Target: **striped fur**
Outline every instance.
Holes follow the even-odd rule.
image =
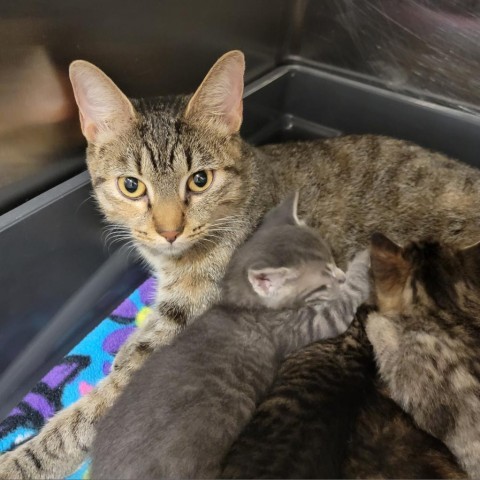
[[[464,478],[465,474],[451,452],[439,441],[416,427],[412,418],[388,397],[377,380],[373,352],[364,330],[364,324],[373,307],[364,307],[359,310],[353,323],[344,335],[330,340],[317,342],[289,356],[281,367],[272,389],[257,409],[252,419],[232,446],[223,462],[222,478]]]
[[[407,414],[389,397],[382,384],[372,378],[362,399],[363,403],[359,410],[354,426],[352,434],[348,442],[341,474],[341,478],[377,478],[390,479],[394,478],[425,479],[455,479],[466,478],[466,473],[460,466],[455,457],[444,444],[416,426],[411,416]]]
[[[344,333],[353,319],[356,310],[369,296],[369,253],[365,251],[357,255],[349,267],[345,282],[339,286],[339,294],[327,300],[306,303],[296,296],[298,284],[309,283],[302,293],[317,290],[319,285],[324,285],[323,262],[318,263],[318,258],[330,258],[316,232],[304,226],[286,225],[272,227],[270,213],[268,227],[263,226],[234,255],[223,283],[227,294],[222,296],[222,301],[201,316],[168,346],[155,352],[132,380],[118,401],[100,423],[93,449],[92,478],[106,479],[203,478],[216,478],[220,471],[220,462],[271,384],[278,368],[285,356],[314,341]],[[259,263],[269,268],[296,270],[298,274],[282,292],[281,306],[275,309],[266,306],[258,294],[244,292],[249,268],[258,268]],[[311,262],[318,265],[317,276],[305,275]],[[237,297],[228,293],[237,290]]]
[[[354,252],[367,247],[371,233],[379,229],[400,241],[429,236],[460,245],[469,245],[480,236],[480,176],[478,171],[444,156],[403,141],[375,136],[349,136],[309,142],[298,142],[254,148],[243,142],[237,133],[226,135],[213,130],[209,119],[202,123],[198,108],[193,119],[184,116],[191,97],[177,97],[172,101],[162,99],[131,101],[134,111],[133,119],[119,134],[104,141],[88,142],[87,162],[99,204],[106,217],[115,225],[115,232],[132,240],[159,277],[156,311],[120,350],[114,369],[100,386],[49,421],[37,437],[0,458],[0,478],[44,478],[61,477],[75,469],[91,447],[97,424],[151,351],[170,342],[179,331],[219,298],[218,283],[235,248],[252,233],[263,214],[293,189],[301,189],[300,215],[319,231],[332,247],[336,263],[343,268]],[[154,220],[161,217],[170,201],[178,201],[186,176],[203,168],[216,169],[215,181],[206,193],[182,200],[181,209],[184,213],[190,247],[173,256],[157,246],[159,239]],[[128,201],[120,196],[115,183],[121,175],[141,176],[153,197],[150,202]],[[243,79],[243,59],[236,53],[221,58],[220,62],[239,67],[216,70],[217,74],[209,77],[210,85],[225,85],[223,75],[233,75]],[[78,418],[77,437],[72,436],[71,422]],[[98,80],[103,74],[94,68],[89,74]],[[99,82],[115,91],[116,87],[102,78]],[[40,463],[40,468],[27,452],[31,451]],[[118,125],[114,114],[108,127]]]
[[[414,418],[419,426],[446,444],[456,456],[471,478],[480,478],[480,364],[478,353],[480,346],[480,244],[462,250],[434,242],[411,243],[403,249],[383,236],[376,235],[372,247],[372,265],[380,312],[370,315],[367,325],[367,332],[374,349],[381,375],[393,399]]]
[[[374,364],[369,345],[362,325],[370,308],[362,307],[348,331],[342,336],[315,343],[296,353],[290,355],[282,365],[271,391],[257,409],[253,418],[232,446],[222,464],[221,478],[341,478],[343,461],[346,454],[348,441],[355,424],[356,417],[374,373]]]

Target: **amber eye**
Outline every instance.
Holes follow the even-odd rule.
[[[123,195],[129,198],[136,199],[144,196],[146,191],[146,187],[144,183],[138,179],[134,177],[119,177],[117,181],[119,188]]]
[[[206,191],[210,186],[212,182],[213,178],[213,170],[202,170],[195,173],[190,176],[187,182],[187,186],[189,190],[195,193],[200,193]]]

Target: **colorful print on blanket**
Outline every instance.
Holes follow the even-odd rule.
[[[0,424],[0,452],[11,450],[31,437],[36,435],[49,418],[91,391],[109,372],[115,355],[127,338],[144,321],[155,293],[155,279],[148,279],[125,300],[105,319],[93,330],[57,365],[34,387]],[[88,477],[88,462],[86,462],[68,479],[82,479]]]

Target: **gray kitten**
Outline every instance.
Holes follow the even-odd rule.
[[[271,384],[280,364],[286,355],[318,339],[334,337],[346,331],[358,307],[369,295],[368,273],[369,257],[366,251],[359,253],[350,266],[346,276],[336,267],[329,248],[316,231],[300,223],[296,216],[296,198],[291,197],[269,213],[259,230],[233,256],[222,285],[222,300],[200,317],[169,345],[153,353],[100,424],[93,449],[92,478],[209,478],[218,476],[222,459],[249,419]]]

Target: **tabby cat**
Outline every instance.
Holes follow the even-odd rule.
[[[471,478],[480,478],[480,362],[478,353],[480,349],[480,243],[463,249],[436,242],[413,242],[402,248],[379,233],[374,238],[371,260],[379,311],[367,318],[367,334],[373,346],[381,375],[389,390],[389,394],[406,412],[410,413],[420,427],[445,443],[456,456]]]
[[[70,76],[80,113],[82,130],[88,142],[87,162],[98,203],[109,220],[129,233],[159,279],[155,312],[119,351],[112,372],[95,390],[54,417],[36,437],[0,458],[0,478],[45,478],[60,477],[74,470],[86,456],[91,447],[97,423],[108,410],[135,372],[153,350],[170,342],[179,331],[219,298],[218,284],[234,249],[252,233],[264,213],[294,188],[303,190],[298,213],[317,229],[332,247],[334,257],[341,269],[354,252],[367,246],[371,233],[377,229],[392,235],[399,241],[430,236],[465,246],[472,243],[480,236],[480,175],[477,170],[404,141],[374,136],[351,136],[254,148],[241,139],[238,132],[242,121],[244,58],[240,51],[231,51],[217,61],[193,96],[176,97],[174,102],[129,100],[102,71],[87,62],[77,61],[70,66]]]
[[[356,310],[369,296],[369,251],[357,255],[347,271],[347,277],[336,267],[328,247],[316,231],[297,222],[292,196],[267,215],[266,220],[249,240],[234,253],[222,283],[221,300],[201,316],[169,345],[155,352],[138,372],[99,425],[93,448],[92,478],[114,479],[181,478],[217,478],[220,471],[220,462],[271,384],[281,362],[288,354],[316,340],[344,333],[353,319]]]

